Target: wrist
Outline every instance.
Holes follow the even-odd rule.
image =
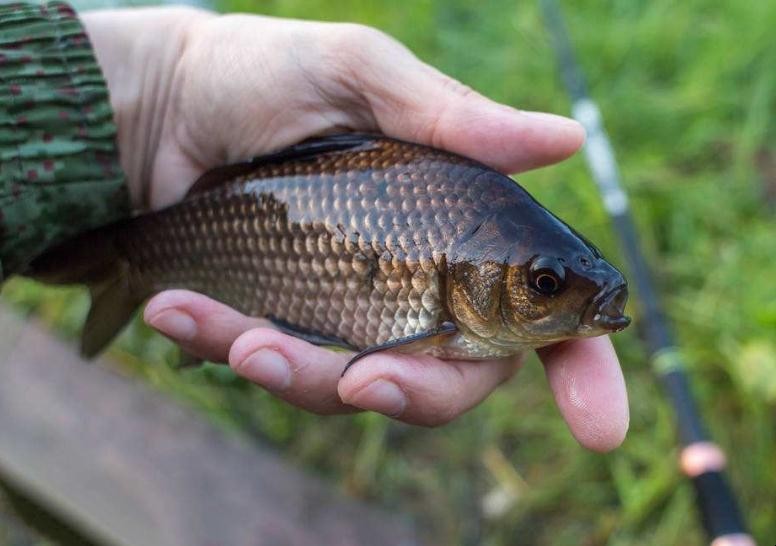
[[[185,49],[189,30],[196,21],[215,16],[209,12],[187,7],[92,11],[81,14],[81,19],[92,44],[98,62],[106,80],[117,131],[117,141],[121,165],[126,175],[133,207],[146,209],[149,205],[149,193],[157,149],[173,98],[174,81],[177,76],[179,63]]]

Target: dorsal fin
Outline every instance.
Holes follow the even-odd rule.
[[[273,153],[256,157],[251,160],[211,169],[198,178],[188,191],[187,195],[192,195],[210,190],[235,177],[247,174],[260,166],[287,161],[298,161],[314,158],[322,154],[337,152],[363,147],[367,149],[377,140],[384,137],[377,135],[354,133],[345,133],[321,137],[313,138]]]

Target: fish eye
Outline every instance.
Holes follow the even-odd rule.
[[[557,258],[543,257],[538,257],[531,265],[529,278],[532,288],[541,294],[546,295],[555,295],[563,289],[565,277],[565,269]]]

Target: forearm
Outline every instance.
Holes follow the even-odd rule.
[[[2,278],[22,269],[27,261],[53,244],[81,231],[116,220],[128,214],[128,200],[115,144],[115,131],[106,86],[83,29],[71,8],[63,2],[0,5],[0,20],[3,24],[0,47],[0,261],[3,271]]]

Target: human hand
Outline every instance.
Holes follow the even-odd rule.
[[[351,24],[328,24],[239,15],[219,16],[186,8],[92,12],[82,16],[107,79],[116,115],[122,159],[136,207],[160,208],[181,199],[192,182],[207,169],[272,151],[312,136],[349,130],[376,132],[461,153],[505,172],[517,172],[558,161],[578,150],[583,140],[582,128],[572,120],[547,114],[523,112],[494,103],[419,61],[402,45],[374,29]],[[429,357],[382,353],[363,358],[343,379],[339,377],[349,355],[328,351],[270,329],[262,319],[250,318],[199,294],[178,290],[156,295],[145,309],[145,320],[192,353],[216,361],[228,361],[236,372],[293,404],[322,414],[364,409],[378,411],[410,423],[430,425],[444,424],[477,404],[518,369],[518,361],[448,362]],[[628,427],[627,395],[618,362],[608,337],[568,341],[539,351],[559,407],[577,441],[590,449],[609,450],[620,444]]]

